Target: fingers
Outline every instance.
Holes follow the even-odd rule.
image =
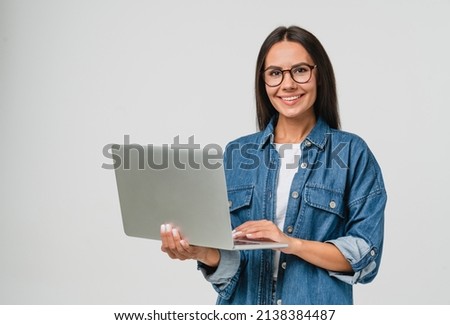
[[[257,221],[248,221],[234,229],[233,234],[235,238],[263,239],[268,239],[279,242],[283,241],[284,235],[276,225],[272,222],[268,220],[259,220]]]
[[[259,220],[257,221],[248,221],[234,229],[234,233],[239,236],[241,236],[251,234],[262,231],[272,231],[276,229],[278,229],[274,223],[268,220]]]
[[[220,255],[218,255],[218,251],[210,248],[198,246],[191,246],[188,241],[183,238],[178,229],[168,224],[165,224],[161,226],[160,234],[162,243],[161,244],[161,251],[166,253],[170,258],[175,259],[183,260],[190,259],[201,261],[208,265],[217,265],[218,262],[217,259],[220,259]],[[211,250],[217,251],[217,254],[210,254]]]
[[[162,243],[161,244],[161,250],[169,255],[173,259],[178,259],[183,260],[193,258],[192,254],[190,251],[190,246],[186,240],[182,239],[178,229],[173,227],[169,223],[161,226],[160,234]]]

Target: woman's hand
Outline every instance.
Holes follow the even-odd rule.
[[[288,244],[288,247],[280,249],[283,252],[287,254],[293,254],[292,247],[296,239],[288,236],[281,231],[274,223],[268,220],[260,220],[256,221],[248,221],[234,229],[233,233],[233,237],[237,239],[269,240],[280,243]]]
[[[349,262],[339,250],[331,243],[306,240],[292,237],[286,235],[272,222],[268,220],[260,220],[256,221],[248,221],[234,229],[234,238],[244,238],[260,240],[266,239],[281,243],[286,243],[289,247],[279,249],[282,253],[295,255],[312,264],[328,270],[340,272],[348,272],[351,274],[353,271]]]
[[[220,259],[220,252],[216,249],[190,245],[186,240],[182,238],[178,229],[169,224],[161,225],[161,229],[160,233],[162,242],[161,247],[162,251],[169,255],[170,258],[182,260],[193,259],[215,268],[219,263]]]

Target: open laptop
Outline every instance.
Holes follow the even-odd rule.
[[[115,171],[124,231],[128,236],[160,240],[160,229],[162,224],[170,224],[178,228],[183,236],[192,245],[217,248],[229,250],[256,249],[269,249],[286,247],[286,244],[253,240],[239,240],[237,244],[233,241],[224,170],[221,158],[211,158],[211,153],[203,149],[190,150],[184,149],[177,150],[171,148],[167,145],[163,146],[128,144],[122,145],[114,144],[112,148],[112,157],[114,161]]]

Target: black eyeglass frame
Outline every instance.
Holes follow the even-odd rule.
[[[266,71],[273,68],[270,67],[266,69],[261,72],[262,76],[262,78],[265,84],[270,87],[278,87],[284,80],[285,72],[289,72],[291,79],[295,82],[299,84],[304,84],[309,82],[312,77],[313,70],[318,67],[316,66],[318,65],[312,65],[305,63],[300,63],[290,68],[292,69],[278,70],[282,73],[282,77],[280,82],[276,85],[269,85],[266,81],[264,76]],[[292,70],[302,66],[306,66],[310,68],[310,75],[307,81],[301,82],[296,81],[294,77],[293,78],[293,74]]]

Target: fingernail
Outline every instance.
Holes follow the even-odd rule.
[[[172,231],[173,236],[178,236],[178,230],[175,228],[173,228]]]
[[[237,231],[233,233],[232,236],[233,237],[235,237],[243,233],[241,231]]]
[[[160,231],[163,233],[167,231],[166,230],[165,224],[162,224],[161,227]]]
[[[253,234],[248,234],[245,236],[249,237],[253,237]]]
[[[166,232],[171,232],[172,230],[172,226],[170,224],[166,224]]]

